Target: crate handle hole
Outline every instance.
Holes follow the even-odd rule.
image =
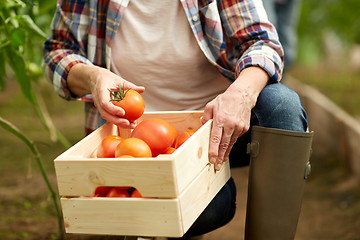
[[[100,186],[96,188],[94,193],[94,197],[125,197],[138,198],[142,198],[142,194],[134,187],[128,186]]]

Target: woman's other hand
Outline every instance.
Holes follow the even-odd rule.
[[[231,149],[240,136],[249,130],[250,125],[251,109],[255,106],[258,96],[267,83],[269,78],[265,71],[258,67],[250,67],[243,70],[237,79],[229,87],[225,92],[219,95],[213,100],[207,104],[204,110],[204,114],[202,120],[204,124],[208,119],[213,119],[212,129],[210,134],[209,157],[209,161],[214,164],[215,170],[220,170],[223,162],[228,160]]]

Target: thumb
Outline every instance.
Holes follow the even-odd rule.
[[[123,88],[124,90],[131,89],[137,91],[139,93],[141,93],[145,91],[145,87],[141,86],[138,86],[130,82],[126,81],[125,81],[121,84],[119,84],[119,88]]]
[[[209,105],[211,104],[207,104],[204,110],[203,117],[202,115],[201,120],[202,124],[204,124],[209,120],[213,118],[213,110],[211,106]]]

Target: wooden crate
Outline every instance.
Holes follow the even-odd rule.
[[[118,134],[125,138],[129,137],[131,130],[119,128],[111,124],[106,124],[86,137],[55,159],[55,167],[66,232],[73,233],[136,236],[150,236],[181,237],[188,229],[230,177],[230,168],[227,162],[220,171],[215,172],[213,166],[208,163],[208,149],[211,121],[201,126],[200,118],[203,112],[163,112],[145,113],[139,122],[144,119],[153,117],[165,119],[175,127],[179,133],[187,129],[198,129],[195,134],[171,155],[160,155],[155,158],[124,158],[120,159],[112,158],[90,158],[90,154],[97,146],[103,138],[111,134]],[[137,188],[145,198],[121,198],[83,197],[93,195],[97,186],[131,186]]]

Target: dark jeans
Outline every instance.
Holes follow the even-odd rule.
[[[298,96],[294,91],[282,84],[272,84],[265,87],[259,96],[256,106],[252,111],[251,120],[251,126],[256,125],[272,128],[304,132],[307,130],[307,116],[305,111]],[[221,227],[230,222],[234,215],[236,210],[236,188],[232,177],[218,193],[188,231],[182,239],[186,239],[190,236],[194,236],[207,233]],[[246,153],[246,145],[251,141],[251,127],[248,132],[241,136],[233,147],[230,156],[230,163],[231,167],[238,167],[249,165],[250,158]]]

